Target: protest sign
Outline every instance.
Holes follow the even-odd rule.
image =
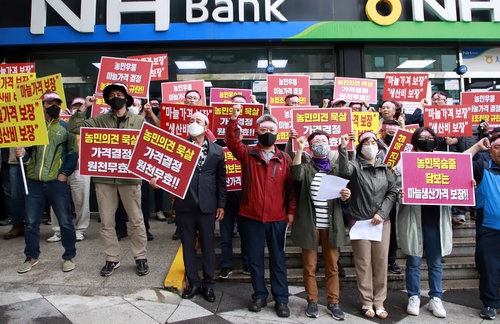
[[[278,123],[278,132],[277,137],[276,144],[282,144],[287,143],[289,135],[289,131],[292,127],[292,115],[291,110],[297,107],[291,106],[273,106],[271,110],[271,114],[277,119]],[[305,107],[307,106],[301,106],[300,109],[317,109],[317,106]]]
[[[36,72],[35,69],[35,63],[33,62],[29,62],[25,63],[1,63],[0,66],[0,75],[11,74],[32,74]]]
[[[367,79],[351,78],[335,77],[334,98],[339,98],[344,100],[348,102],[366,102],[374,104],[377,103],[377,79]]]
[[[419,102],[426,97],[429,79],[427,74],[418,74],[410,73],[406,74],[400,73],[385,73],[384,86],[382,99],[385,100],[404,101],[409,102]]]
[[[241,95],[245,98],[246,102],[250,103],[250,97],[252,94],[252,90],[246,89],[240,89],[220,88],[210,88],[210,104],[217,103],[232,103],[232,97],[236,95]]]
[[[21,101],[6,103],[0,103],[0,147],[4,148],[20,146],[25,146],[44,145],[48,144],[48,140],[44,112],[41,100]]]
[[[227,147],[223,148],[224,157],[226,165],[226,187],[227,191],[237,191],[242,189],[242,182],[241,184],[242,176],[241,163],[234,157]]]
[[[256,121],[263,113],[263,104],[239,104],[243,107],[238,118],[238,123],[241,128],[241,134],[243,134],[243,139],[256,139]],[[222,103],[214,103],[212,105],[214,109],[214,114],[212,131],[217,139],[223,139],[225,134],[225,129],[231,117],[234,104],[230,103],[226,104]]]
[[[441,105],[437,106],[425,106],[424,113],[424,125],[433,129],[438,137],[449,137],[472,136],[471,107],[462,105]]]
[[[104,100],[102,94],[94,94],[95,101],[92,104],[91,113],[91,117],[95,117],[99,114],[105,114],[109,112],[111,108],[110,107]]]
[[[408,125],[405,125],[405,130],[409,131],[413,133],[414,132],[419,128],[420,128],[420,125],[418,124],[412,124]]]
[[[378,134],[379,126],[379,114],[375,112],[353,112],[352,117],[353,129],[355,133],[355,145],[359,144],[358,143],[359,136],[363,133],[367,131],[372,131]]]
[[[44,77],[38,78],[21,83],[17,84],[16,89],[16,94],[17,100],[35,100],[40,99],[45,92],[56,92],[60,97],[62,101],[61,107],[63,110],[67,109],[67,104],[66,102],[64,89],[62,81],[62,76],[59,72],[58,74],[51,75]]]
[[[281,106],[286,105],[285,101],[285,97],[291,94],[297,95],[299,98],[299,102],[301,106],[310,106],[310,76],[306,75],[267,75],[267,101],[268,105],[277,105]]]
[[[399,162],[401,157],[401,152],[409,152],[413,151],[413,145],[411,144],[411,140],[413,133],[409,131],[398,128],[388,149],[388,151],[383,162],[385,164],[391,169],[396,166]],[[394,124],[390,126],[395,126]]]
[[[194,80],[190,81],[169,82],[161,83],[162,102],[167,103],[184,104],[185,100],[185,95],[187,91],[196,90],[200,94],[201,98],[201,105],[206,105],[206,101],[204,80]]]
[[[141,60],[142,61],[152,62],[151,77],[151,81],[163,81],[168,80],[168,56],[165,52],[165,54],[152,54],[133,56],[128,56],[127,59]]]
[[[192,113],[200,112],[208,116],[209,122],[209,128],[212,128],[214,108],[209,106],[197,106],[178,104],[162,103],[160,111],[160,124],[162,129],[177,136],[184,137],[188,136],[187,129]]]
[[[0,74],[0,103],[6,103],[13,102],[17,101],[16,90],[17,85],[28,81],[33,80],[37,77],[35,73],[21,73],[19,74]]]
[[[481,122],[485,121],[489,123],[490,129],[497,127],[500,127],[500,91],[492,91],[490,92],[461,92],[461,104],[467,106],[471,107],[472,123],[473,126],[478,126]]]

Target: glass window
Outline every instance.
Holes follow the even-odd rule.
[[[374,59],[374,66],[378,68],[383,68],[385,65],[385,57],[381,56],[375,56]]]

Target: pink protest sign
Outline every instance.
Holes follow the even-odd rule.
[[[489,123],[490,128],[500,127],[500,91],[492,91],[490,92],[461,92],[461,101],[462,105],[470,106],[472,110],[471,112],[472,118],[472,122],[473,126],[478,126],[483,120]]]
[[[109,112],[110,108],[110,106],[106,104],[102,95],[100,94],[94,94],[95,101],[93,102],[92,107],[91,113],[91,117],[95,117],[99,114],[105,114]]]
[[[348,102],[363,102],[365,101],[373,104],[377,103],[377,80],[373,79],[345,78],[341,77],[336,77],[335,80],[334,94],[334,98],[339,98],[343,99]]]
[[[291,94],[297,95],[299,98],[299,102],[301,106],[310,106],[310,76],[306,75],[267,75],[267,101],[268,105],[279,105],[281,106],[286,105],[285,101],[285,97]]]
[[[472,136],[471,107],[462,105],[440,105],[436,106],[425,106],[424,111],[424,125],[433,129],[438,137],[449,137]]]
[[[250,103],[250,97],[252,94],[252,90],[246,89],[239,89],[219,88],[211,88],[210,91],[210,103],[230,103],[232,102],[231,98],[236,95],[240,95],[244,96],[247,103]]]
[[[277,137],[276,144],[283,144],[288,142],[289,131],[292,127],[292,109],[296,107],[292,106],[273,106],[271,110],[271,114],[278,120],[278,132]],[[306,107],[302,107],[299,108],[314,109],[318,109],[318,106]]]
[[[475,206],[475,195],[472,183],[473,176],[471,155],[462,153],[412,152],[401,152],[402,174],[402,188],[404,193],[403,204],[428,205],[450,205]]]
[[[168,82],[161,83],[162,102],[167,103],[184,104],[185,100],[185,95],[187,91],[194,90],[198,91],[201,97],[201,105],[206,105],[206,101],[204,80],[194,80],[190,81]]]
[[[168,56],[165,52],[165,54],[151,54],[135,56],[130,56],[126,58],[132,59],[151,62],[153,63],[151,71],[151,81],[163,81],[168,80]]]
[[[384,83],[383,100],[390,100],[412,102],[419,102],[426,97],[426,94],[428,86],[428,74],[417,74],[387,73],[385,75]]]
[[[237,191],[242,189],[241,177],[242,177],[241,163],[234,157],[227,147],[223,147],[224,158],[226,163],[226,187],[227,191]]]

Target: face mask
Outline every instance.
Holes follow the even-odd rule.
[[[327,156],[328,154],[331,150],[329,145],[330,144],[321,142],[322,143],[318,143],[312,144],[311,149],[314,155],[319,156]]]
[[[139,114],[139,108],[135,107],[136,106],[132,106],[127,110],[133,114],[137,114],[135,115]]]
[[[262,144],[263,146],[268,147],[274,145],[275,142],[277,137],[277,134],[273,134],[269,132],[264,133],[266,134],[258,134],[258,142]]]
[[[427,140],[418,140],[417,143],[417,149],[420,151],[429,152],[433,151],[433,150],[435,146],[435,141]]]
[[[160,108],[156,107],[152,107],[152,112],[156,115],[158,115],[160,111]]]
[[[363,146],[361,150],[361,152],[364,158],[368,160],[371,160],[376,157],[376,156],[378,152],[378,147],[374,145],[370,145],[366,146]]]
[[[201,135],[204,131],[204,127],[196,123],[192,123],[188,125],[188,132],[191,136],[195,137]]]
[[[126,103],[126,99],[125,98],[121,98],[115,97],[111,99],[110,98],[109,103],[110,107],[114,110],[118,110],[122,108]]]
[[[59,117],[60,109],[61,108],[56,105],[52,105],[45,110],[47,114],[48,115],[52,118],[54,118],[54,119]]]
[[[384,141],[387,145],[390,145],[394,137],[393,135],[388,135],[386,134]]]

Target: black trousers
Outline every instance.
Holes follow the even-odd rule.
[[[500,276],[500,230],[491,229],[479,225],[476,228],[476,253],[475,255],[476,267],[480,275],[479,285],[480,299],[483,303],[484,307],[491,307],[496,309],[500,308],[500,296],[499,292]]]
[[[397,243],[396,222],[396,205],[394,205],[390,212],[391,229],[390,240],[389,250],[388,257],[388,263],[392,263],[396,261],[396,256],[398,247]]]

